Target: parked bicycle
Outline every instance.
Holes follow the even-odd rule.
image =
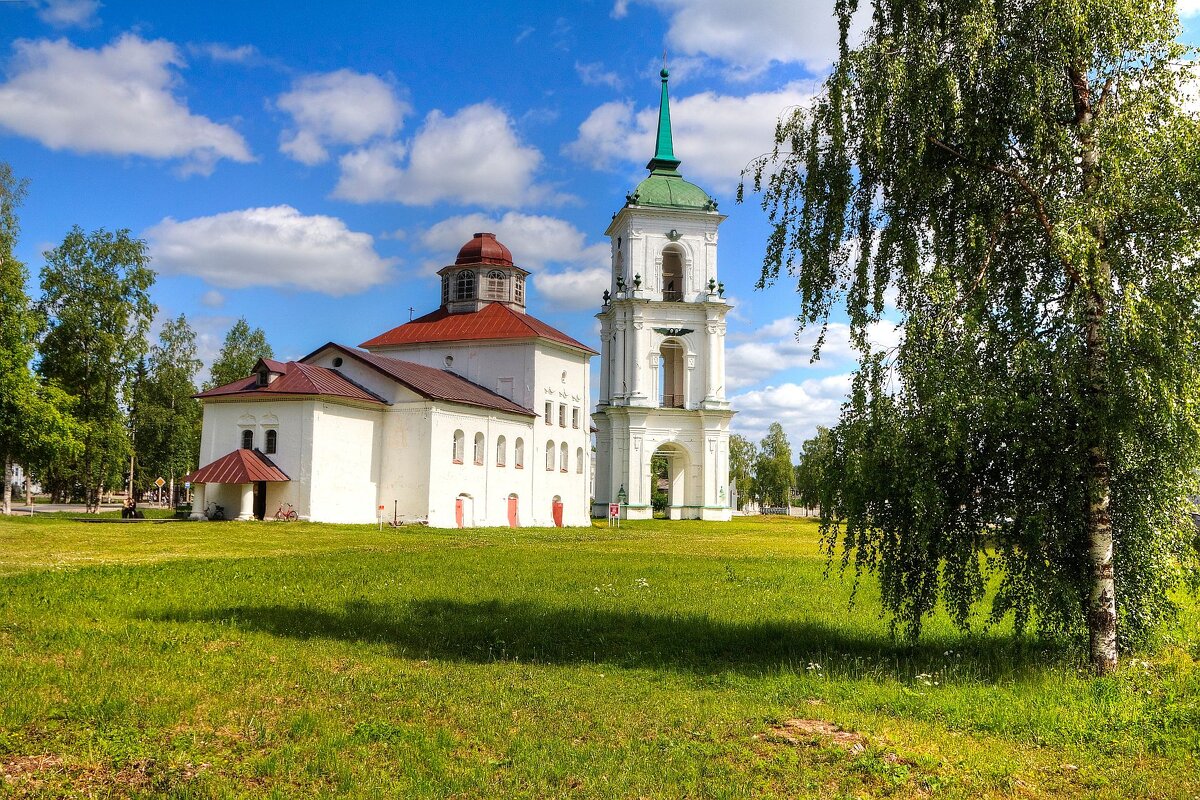
[[[223,506],[211,502],[206,508],[206,516],[211,521],[216,521],[225,520],[225,510]]]
[[[279,507],[275,514],[275,519],[282,521],[294,521],[298,520],[298,515],[291,503],[282,503]]]

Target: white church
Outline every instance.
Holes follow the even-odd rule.
[[[303,520],[348,523],[422,523],[437,527],[508,526],[585,526],[616,502],[626,518],[651,517],[651,459],[656,452],[667,456],[670,517],[729,520],[728,467],[729,408],[724,383],[725,303],[716,270],[717,227],[724,219],[707,193],[682,179],[673,155],[665,69],[657,145],[648,176],[631,194],[606,231],[612,242],[612,280],[600,315],[602,346],[593,467],[589,364],[596,351],[525,312],[527,271],[516,265],[510,250],[490,233],[477,233],[441,271],[441,307],[353,347],[329,342],[295,362],[260,360],[251,376],[197,395],[204,405],[199,469],[186,478],[193,484],[193,517],[268,519],[292,509]]]

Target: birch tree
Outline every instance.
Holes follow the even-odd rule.
[[[761,279],[765,285],[786,274],[795,278],[803,323],[822,326],[835,309],[848,315],[861,360],[824,484],[823,524],[830,555],[841,546],[846,564],[878,574],[884,602],[911,637],[941,601],[965,628],[992,574],[999,582],[988,616],[1056,634],[1088,634],[1090,660],[1100,674],[1116,668],[1119,643],[1130,644],[1173,611],[1170,591],[1197,568],[1188,512],[1197,472],[1200,398],[1200,124],[1184,103],[1192,54],[1179,44],[1175,3],[1158,0],[876,0],[861,44],[849,41],[857,0],[840,0],[840,54],[814,103],[780,120],[774,153],[755,166],[753,179],[774,222]],[[904,324],[904,341],[890,357],[871,350],[866,327],[882,318],[890,291]]]

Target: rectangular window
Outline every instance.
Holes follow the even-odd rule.
[[[572,427],[577,430],[580,426],[580,407],[573,407],[572,412]]]
[[[549,426],[553,424],[552,413],[553,415],[553,403],[548,400],[545,404],[545,412],[544,416],[545,420],[545,424]]]
[[[566,408],[565,404],[559,404],[558,409],[558,423],[560,427],[566,427]]]

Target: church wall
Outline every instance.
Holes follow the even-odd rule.
[[[429,476],[428,492],[429,526],[457,528],[456,500],[463,495],[465,512],[464,527],[508,525],[508,499],[510,494],[517,494],[519,526],[548,524],[549,509],[539,516],[534,503],[534,486],[539,477],[531,440],[535,439],[536,427],[524,418],[497,412],[473,411],[466,407],[437,403],[431,413],[431,445],[425,473]],[[462,463],[454,463],[454,435],[457,430],[463,431]],[[524,440],[524,460],[522,469],[516,468],[515,445],[518,437]],[[477,432],[483,435],[482,464],[475,464],[474,443]],[[500,435],[505,437],[505,465],[498,467],[496,447]]]
[[[535,487],[534,498],[535,518],[544,521],[537,524],[553,525],[552,511],[553,497],[558,496],[563,504],[563,524],[567,526],[590,525],[590,501],[591,439],[588,409],[590,402],[590,372],[587,357],[574,351],[568,351],[539,342],[536,352],[536,371],[538,378],[537,401],[532,410],[540,415],[533,425],[534,430],[536,467],[540,477]],[[546,442],[554,442],[555,451],[552,470],[547,471]],[[567,471],[562,471],[561,444],[567,443]],[[546,419],[546,403],[550,403],[550,419]],[[578,471],[581,459],[583,472]],[[563,413],[560,424],[560,406]]]
[[[391,407],[382,417],[382,445],[378,504],[384,506],[384,518],[389,521],[395,516],[402,522],[422,522],[427,520],[429,515],[432,418],[434,403],[427,401]]]
[[[349,523],[370,523],[376,521],[381,453],[382,410],[361,408],[319,401],[315,405],[311,469],[311,518],[322,521]]]

